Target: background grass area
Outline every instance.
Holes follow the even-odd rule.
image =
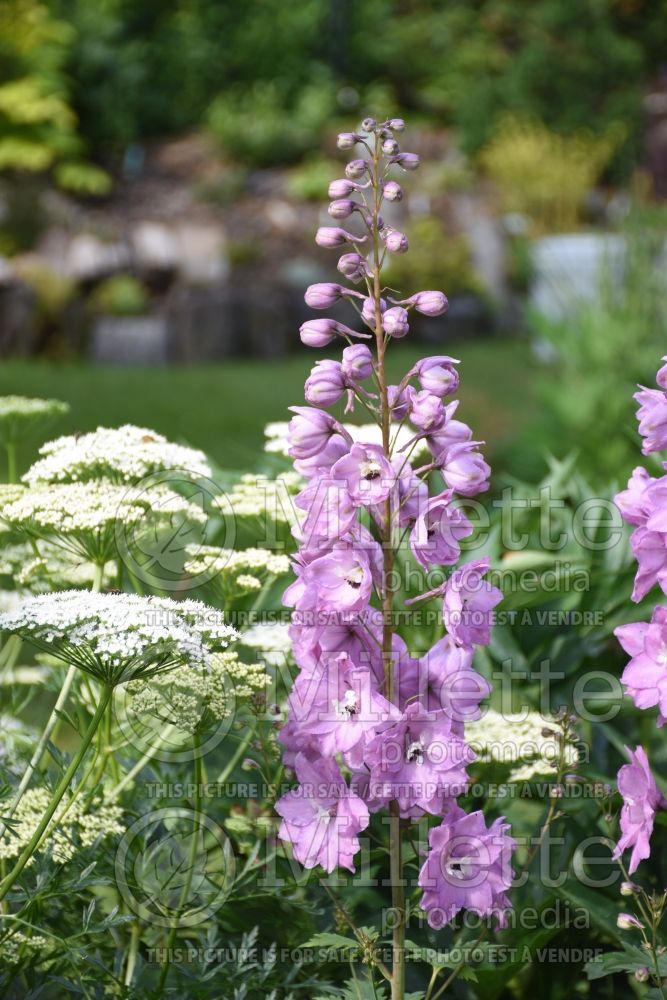
[[[69,402],[71,414],[57,426],[55,433],[84,432],[99,427],[132,423],[149,427],[174,439],[202,448],[223,468],[237,471],[257,468],[260,462],[265,423],[289,418],[288,406],[303,402],[303,382],[320,352],[301,352],[281,361],[234,360],[207,366],[149,369],[103,367],[80,363],[56,364],[38,361],[7,361],[0,368],[0,394],[55,397]],[[490,456],[502,456],[520,426],[525,426],[535,413],[536,404],[530,390],[531,378],[527,360],[529,353],[524,341],[486,340],[455,345],[456,356],[462,360],[459,416],[473,427],[475,436],[486,441]],[[389,353],[390,379],[396,382],[420,356],[438,351],[421,345],[394,345]],[[35,448],[24,448],[19,457],[21,471],[33,460]],[[364,410],[359,411],[358,420],[364,421]]]

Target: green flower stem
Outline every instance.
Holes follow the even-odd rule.
[[[157,996],[161,998],[165,986],[170,967],[170,960],[169,956],[174,944],[178,928],[178,920],[185,907],[190,894],[201,830],[201,801],[202,769],[203,761],[201,751],[201,736],[197,733],[193,736],[194,766],[194,791],[193,830],[186,879],[183,885],[176,915],[171,926],[165,947],[165,961],[162,967],[157,986]]]
[[[160,734],[159,738],[156,742],[155,746],[151,747],[140,759],[105,796],[105,801],[110,802],[116,801],[122,792],[140,772],[146,764],[152,760],[155,753],[158,750],[166,743],[177,728],[174,724],[168,724]]]
[[[32,856],[69,786],[71,781],[82,762],[103,717],[112,695],[113,687],[106,685],[102,688],[100,699],[94,715],[87,729],[82,738],[80,745],[52,795],[48,806],[29,842],[21,853],[13,869],[0,884],[0,900],[4,899],[7,894],[21,874],[24,868]]]

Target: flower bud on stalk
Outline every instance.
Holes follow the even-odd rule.
[[[366,241],[367,236],[359,236],[349,233],[341,228],[335,227],[321,227],[316,231],[315,241],[318,246],[329,249],[340,247],[348,243],[357,243]]]
[[[395,306],[386,310],[383,316],[383,327],[385,332],[390,336],[396,338],[401,338],[407,335],[409,331],[408,314],[406,310],[399,306]]]
[[[388,202],[397,202],[403,199],[403,191],[400,185],[394,181],[387,181],[383,187],[383,196]]]
[[[403,169],[407,171],[412,171],[418,169],[420,162],[419,156],[415,153],[399,153],[391,158],[389,162],[398,165]]]
[[[369,338],[371,334],[366,334],[354,331],[345,325],[330,319],[316,319],[306,321],[300,328],[300,336],[303,343],[307,346],[318,348],[327,346],[338,336],[343,336],[359,338]]]
[[[374,298],[369,297],[365,297],[363,303],[361,315],[363,320],[370,328],[375,329],[376,323],[376,310]],[[381,312],[384,314],[387,307],[385,300],[381,299],[380,304]]]
[[[363,136],[353,133],[340,133],[337,137],[337,144],[338,148],[344,150],[353,148],[358,143],[363,141]]]
[[[360,208],[358,203],[350,199],[337,199],[331,202],[328,208],[328,213],[332,218],[339,219],[343,219],[349,217],[356,210]]]
[[[370,377],[373,371],[373,356],[369,348],[365,345],[355,344],[344,349],[342,355],[342,372],[346,379],[353,382],[364,380]]]
[[[306,304],[312,308],[317,309],[323,309],[330,308],[338,301],[343,298],[351,296],[360,296],[360,294],[335,283],[330,283],[317,283],[308,287],[304,296]]]
[[[396,132],[400,132],[404,131],[405,127],[405,123],[403,119],[397,118],[392,118],[387,123],[388,128]]]
[[[317,362],[306,382],[304,392],[306,400],[310,403],[317,406],[329,406],[335,404],[342,396],[346,388],[346,380],[343,373],[341,363],[329,359],[325,359]]]
[[[407,236],[399,231],[386,226],[380,234],[388,252],[395,253],[406,253],[409,247]]]
[[[336,267],[344,276],[353,281],[358,282],[364,279],[369,273],[365,258],[356,253],[349,253],[341,256]]]
[[[338,199],[347,197],[351,193],[361,190],[364,186],[346,178],[341,178],[331,182],[328,189],[328,196],[332,199]]]
[[[447,311],[449,303],[447,298],[442,292],[436,291],[421,291],[407,299],[395,303],[410,308],[414,308],[422,314],[431,317],[435,317],[440,315]]]
[[[353,179],[357,179],[363,176],[367,171],[369,166],[367,161],[363,159],[356,159],[351,161],[346,165],[345,170],[346,177]]]
[[[377,123],[375,119],[371,117],[365,117],[361,123],[361,127],[363,131],[367,132],[371,132],[376,128]]]

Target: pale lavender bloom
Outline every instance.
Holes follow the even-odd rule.
[[[305,301],[311,308],[318,309],[324,309],[332,307],[338,301],[342,298],[353,296],[359,297],[359,293],[353,291],[335,283],[327,282],[323,283],[316,283],[308,287],[304,296]]]
[[[397,202],[403,199],[403,191],[400,185],[394,181],[387,181],[383,187],[383,197],[390,202]]]
[[[420,360],[411,370],[418,378],[422,389],[442,398],[453,394],[457,391],[459,384],[459,376],[455,366],[459,361],[448,356],[434,356]]]
[[[388,128],[393,131],[402,132],[405,128],[405,123],[403,119],[397,118],[392,118],[387,123]]]
[[[424,390],[417,392],[412,390],[410,394],[410,421],[418,428],[423,431],[430,432],[435,431],[442,427],[446,418],[446,412],[440,397]]]
[[[338,425],[333,416],[322,410],[303,406],[294,406],[289,408],[295,415],[288,424],[288,431],[289,453],[293,458],[306,459],[315,455],[324,448],[331,437],[336,433]]]
[[[349,454],[338,460],[332,469],[332,477],[343,483],[352,502],[357,506],[371,506],[381,503],[387,499],[395,484],[394,472],[392,466],[385,456],[382,447],[378,445],[356,443],[351,447]]]
[[[374,300],[370,297],[365,297],[362,306],[361,316],[363,320],[371,329],[375,330],[376,324],[376,310]],[[380,308],[383,315],[387,307],[386,301],[383,299],[380,300]]]
[[[405,253],[409,248],[409,244],[406,234],[387,226],[381,233],[387,251],[391,253]]]
[[[358,282],[364,279],[369,272],[365,258],[357,253],[349,253],[341,256],[337,265],[338,270],[346,277],[350,280]]]
[[[667,448],[667,394],[659,389],[650,389],[642,387],[640,392],[635,394],[634,399],[640,404],[636,414],[639,422],[639,433],[644,439],[642,447],[643,454],[647,454]]]
[[[343,132],[345,133],[339,133],[337,137],[337,145],[339,149],[351,149],[358,143],[363,141],[363,137],[355,133]]]
[[[321,247],[330,249],[340,247],[348,243],[357,243],[366,241],[367,236],[359,236],[350,233],[341,228],[335,227],[320,227],[317,231],[315,239],[316,244]]]
[[[346,388],[346,382],[341,363],[329,359],[325,359],[317,362],[306,381],[304,391],[306,400],[310,403],[317,406],[330,406],[336,403],[342,396]]]
[[[301,752],[295,759],[295,769],[300,785],[298,789],[287,793],[276,804],[276,810],[283,819],[278,834],[281,840],[292,844],[295,858],[307,869],[321,865],[329,874],[338,866],[354,872],[353,858],[360,848],[358,834],[369,825],[369,812],[364,802],[346,784],[335,760],[326,757],[312,762]]]
[[[659,706],[658,726],[662,726],[667,718],[667,608],[658,605],[653,611],[651,623],[641,622],[628,624],[615,628],[614,633],[624,650],[631,658],[620,678],[628,695],[641,710]]]
[[[284,592],[283,603],[301,610],[324,611],[360,611],[368,605],[373,582],[372,568],[368,555],[363,549],[357,549],[350,545],[346,548],[338,548],[328,554],[319,556],[301,567],[297,566],[298,579]]]
[[[425,508],[429,497],[428,484],[413,473],[412,465],[399,453],[392,458],[392,464],[395,474],[398,478],[398,498],[397,502],[398,512],[398,525],[402,527],[412,524]]]
[[[637,467],[633,471],[628,483],[626,490],[620,492],[614,497],[614,501],[618,507],[624,520],[634,526],[645,526],[651,507],[651,502],[646,488],[657,481],[642,467]]]
[[[502,818],[498,818],[487,828],[482,810],[468,814],[454,803],[441,824],[429,831],[429,853],[419,875],[419,884],[424,890],[421,906],[427,913],[429,925],[437,930],[449,923],[463,908],[484,917],[493,916],[501,927],[507,921],[506,912],[511,905],[506,893],[512,882],[511,856],[516,844],[508,833],[510,826]]]
[[[367,746],[364,760],[370,771],[370,793],[375,800],[386,804],[395,799],[403,817],[417,816],[425,812],[437,815],[441,813],[447,801],[461,794],[467,786],[466,766],[475,759],[475,754],[463,740],[452,732],[452,723],[444,711],[428,712],[419,704],[413,703],[407,706],[400,719],[389,723]]]
[[[667,364],[664,364],[658,371],[656,375],[656,381],[659,386],[663,389],[667,389]],[[663,356],[662,360],[667,362],[667,356]]]
[[[331,199],[338,199],[347,197],[350,194],[361,190],[364,186],[357,183],[347,178],[341,178],[333,181],[329,184],[328,195]]]
[[[316,547],[328,546],[348,532],[356,518],[356,510],[342,481],[333,475],[315,478],[310,484],[301,491],[295,499],[295,505],[307,512],[299,533],[302,546],[311,551]]]
[[[617,919],[617,927],[621,929],[642,929],[644,925],[640,922],[638,918],[632,914],[624,913],[619,913]]]
[[[397,142],[393,138],[385,139],[382,145],[382,150],[385,155],[394,156],[399,152],[399,147]]]
[[[406,336],[409,331],[408,314],[406,310],[399,306],[395,306],[386,310],[383,316],[383,326],[384,330],[388,335],[398,339]]]
[[[458,646],[448,634],[441,639],[419,659],[406,656],[398,663],[395,673],[401,706],[417,698],[427,712],[444,711],[452,723],[452,732],[461,737],[465,735],[464,728],[465,722],[481,718],[480,702],[490,694],[490,683],[472,667],[474,652],[471,647]]]
[[[431,565],[448,565],[456,562],[460,556],[460,540],[471,535],[474,528],[461,509],[452,504],[453,492],[451,488],[428,500],[415,522],[410,538],[411,549],[417,561],[426,569]]]
[[[490,568],[489,557],[467,563],[453,573],[445,585],[443,609],[444,620],[448,632],[459,646],[489,645],[492,614],[493,609],[503,598],[502,592],[483,578]]]
[[[333,464],[349,450],[349,441],[340,434],[334,433],[322,448],[305,458],[295,458],[294,465],[295,469],[300,475],[309,480],[315,477],[329,474]]]
[[[356,344],[345,348],[342,353],[342,373],[349,382],[355,382],[362,381],[370,377],[373,372],[373,356],[369,348],[365,345]]]
[[[443,475],[448,486],[463,496],[473,496],[488,489],[489,484],[490,468],[480,453],[474,450],[480,442],[462,441],[446,449],[444,455],[435,460],[441,465]]]
[[[638,745],[634,752],[625,748],[631,763],[622,766],[618,772],[617,781],[619,791],[624,801],[620,816],[621,835],[613,854],[614,859],[619,859],[625,850],[632,848],[628,871],[631,875],[636,870],[641,860],[647,859],[650,855],[650,840],[657,810],[663,808],[667,805],[652,775],[645,750]]]
[[[638,527],[633,532],[630,539],[631,546],[638,566],[631,598],[634,602],[640,602],[657,582],[663,592],[667,594],[667,548],[665,532],[652,531],[644,527]]]
[[[392,420],[399,422],[403,420],[407,414],[410,406],[411,393],[408,391],[411,387],[407,386],[388,385],[387,389],[388,403],[391,413]]]

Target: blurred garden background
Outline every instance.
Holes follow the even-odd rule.
[[[256,468],[266,421],[284,419],[312,360],[299,345],[297,327],[309,313],[301,298],[307,284],[334,276],[335,259],[312,243],[313,228],[326,221],[326,186],[342,161],[334,136],[367,115],[405,115],[410,126],[408,147],[422,155],[423,169],[391,216],[410,237],[412,251],[394,264],[390,278],[407,293],[425,287],[445,290],[451,301],[449,313],[392,350],[397,373],[426,348],[462,358],[468,418],[485,438],[497,469],[539,479],[547,452],[561,458],[577,449],[592,484],[622,481],[634,463],[631,386],[651,379],[667,341],[667,0],[302,0],[298,5],[269,0],[0,0],[0,394],[54,396],[71,403],[64,432],[134,421],[206,449],[223,468]]]

